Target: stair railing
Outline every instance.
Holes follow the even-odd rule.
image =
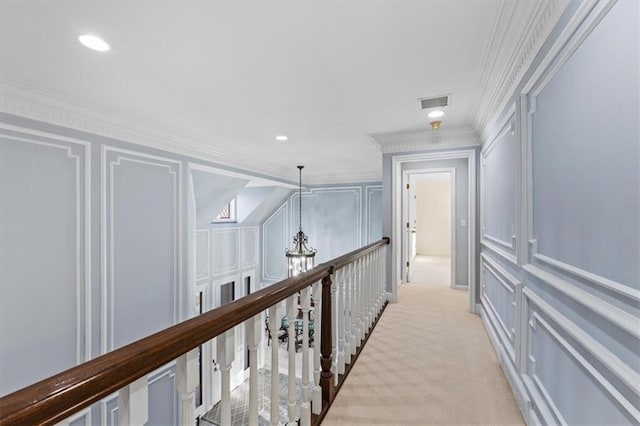
[[[286,422],[290,425],[298,423],[304,426],[321,422],[386,305],[385,268],[387,247],[389,239],[385,238],[322,264],[298,276],[286,279],[221,307],[209,311],[0,398],[0,425],[54,424],[63,422],[75,413],[118,391],[118,413],[120,426],[144,424],[148,418],[148,393],[147,374],[176,359],[177,390],[180,398],[180,424],[191,426],[195,424],[195,391],[198,384],[198,347],[216,337],[217,361],[221,370],[221,426],[231,425],[230,388],[230,373],[235,351],[233,327],[245,323],[250,362],[249,395],[249,425],[258,425],[258,385],[257,352],[264,333],[261,315],[266,310],[271,318],[276,319],[283,303],[289,319],[295,318],[299,308],[302,312],[302,381],[296,381],[296,345],[290,340],[288,347],[288,406]],[[272,424],[281,424],[280,411],[279,366],[277,337],[273,336],[271,364],[271,393],[270,420]],[[314,343],[312,352],[309,347],[309,310],[314,306]],[[296,399],[297,387],[301,387],[302,401]],[[289,330],[293,337],[294,324],[292,319]],[[313,360],[313,371],[309,370],[311,356]]]

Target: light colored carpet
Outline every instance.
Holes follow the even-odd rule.
[[[410,271],[410,279],[411,283],[429,284],[450,286],[451,276],[451,257],[422,255],[417,255],[414,259]]]
[[[326,416],[323,425],[523,425],[524,421],[479,317],[467,312],[468,292],[453,289],[440,285],[408,284],[399,288],[399,303],[389,305]]]

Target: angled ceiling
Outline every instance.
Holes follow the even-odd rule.
[[[392,151],[397,144],[413,149],[433,143],[427,116],[419,107],[418,98],[452,93],[437,143],[476,143],[481,132],[554,25],[567,2],[446,1],[348,2],[133,2],[4,2],[0,3],[0,77],[2,84],[1,110],[55,122],[192,155],[295,181],[298,164],[305,164],[306,183],[348,182],[381,180],[381,151]],[[107,53],[92,52],[78,43],[77,36],[86,32],[102,36],[112,47]],[[288,135],[287,143],[274,140],[278,134]]]

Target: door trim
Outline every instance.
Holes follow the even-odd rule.
[[[469,311],[476,314],[476,259],[477,255],[476,238],[476,169],[477,153],[476,149],[458,150],[391,156],[392,223],[391,247],[392,255],[391,263],[392,293],[392,301],[396,302],[398,287],[402,282],[402,221],[403,217],[402,208],[402,192],[403,186],[402,165],[406,163],[454,159],[467,159],[468,169],[468,229],[468,253]]]
[[[454,167],[446,167],[442,168],[428,168],[403,171],[403,182],[407,183],[409,182],[411,175],[421,175],[435,173],[448,173],[450,176],[450,194],[451,198],[450,215],[451,223],[450,236],[451,240],[450,267],[450,287],[458,289],[466,289],[466,286],[456,286],[456,237],[457,233],[456,208],[456,171]],[[411,206],[410,201],[407,204],[407,209],[403,211],[403,223],[410,220],[410,210]],[[409,243],[403,242],[403,247]],[[410,277],[410,273],[406,276]],[[403,184],[403,188],[406,186]]]

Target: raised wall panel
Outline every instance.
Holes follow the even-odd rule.
[[[174,324],[179,318],[179,291],[181,284],[180,240],[181,236],[181,163],[170,159],[104,146],[102,152],[102,206],[103,274],[103,351],[115,349]]]
[[[517,321],[519,305],[518,307],[519,294],[521,287],[521,283],[508,273],[494,261],[489,258],[485,253],[481,258],[481,300],[484,306],[490,321],[510,357],[512,362],[516,364],[516,330],[520,327]]]
[[[171,367],[149,375],[148,383],[149,411],[148,425],[162,425],[179,424],[178,419],[178,405],[177,407],[178,395],[176,390],[175,367]]]
[[[2,124],[0,128],[0,295],[0,395],[6,394],[87,360],[90,356],[90,304],[90,148],[87,142]]]
[[[379,240],[383,237],[382,232],[382,185],[377,185],[373,186],[365,186],[365,203],[366,203],[364,211],[365,217],[365,229],[366,241],[363,243],[371,243]]]
[[[75,414],[69,418],[65,422],[70,426],[91,426],[91,408],[87,408]]]
[[[196,249],[195,253],[196,257],[196,280],[206,280],[210,274],[210,269],[209,236],[209,230],[196,230]]]
[[[592,21],[602,20],[589,32],[589,27],[573,37],[555,62],[536,82],[527,97],[528,126],[532,157],[532,229],[529,237],[537,242],[537,253],[570,268],[562,268],[564,273],[590,273],[595,276],[594,285],[606,280],[640,290],[640,239],[637,234],[640,227],[640,159],[639,151],[640,121],[638,65],[640,61],[639,33],[640,23],[638,2],[616,2],[610,10],[603,9]]]
[[[240,269],[240,228],[232,228],[230,229],[217,229],[212,231],[212,255],[213,275],[216,276]]]
[[[242,228],[242,268],[256,266],[258,262],[258,239],[259,227],[251,227],[249,228]]]
[[[516,239],[516,189],[517,185],[516,172],[516,146],[514,113],[511,113],[497,136],[484,147],[481,156],[481,186],[489,190],[482,191],[481,206],[481,238],[483,245],[505,256],[509,260],[515,263]]]
[[[310,191],[302,193],[303,222],[302,227],[309,240],[309,246],[317,249],[316,264],[329,260],[356,249],[360,247],[362,242],[362,220],[361,187],[342,187],[338,188],[314,188]],[[289,230],[291,237],[298,231],[299,213],[299,193],[294,193],[289,200],[290,213],[292,218]]]
[[[118,393],[116,393],[104,399],[100,402],[101,420],[101,426],[118,426],[119,421],[118,406]]]
[[[264,280],[273,281],[284,279],[287,275],[285,259],[285,250],[288,246],[289,240],[292,236],[287,235],[288,227],[287,204],[285,203],[265,221],[262,228],[263,236],[263,249],[262,276]]]
[[[634,424],[640,422],[640,375],[635,366],[631,366],[623,362],[605,346],[600,344],[585,331],[530,290],[525,288],[528,322],[524,339],[527,343],[526,352],[527,363],[524,373],[526,386],[533,397],[534,402],[547,423],[568,424]],[[575,391],[579,391],[580,404],[575,403],[577,397]]]

